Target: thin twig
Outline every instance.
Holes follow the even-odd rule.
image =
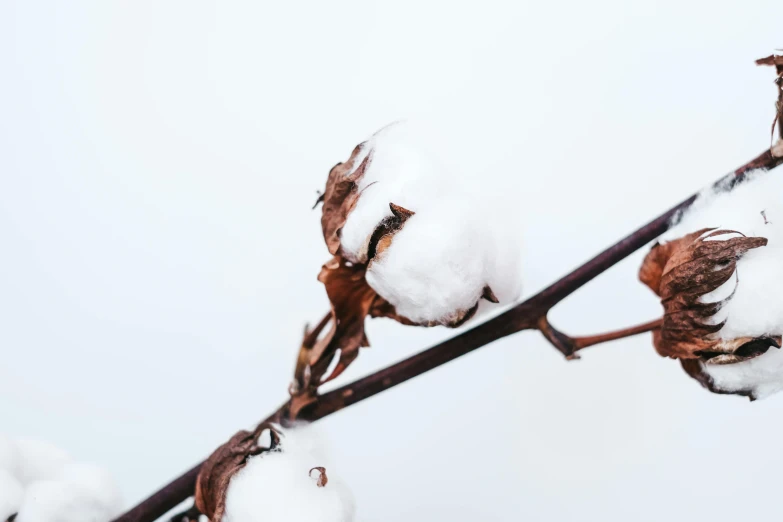
[[[662,321],[660,318],[643,324],[597,335],[580,337],[571,337],[564,334],[551,326],[546,316],[540,318],[537,326],[546,339],[569,359],[573,359],[578,358],[577,352],[585,348],[599,344],[636,335],[660,328]]]
[[[409,358],[366,377],[318,397],[315,403],[302,410],[299,419],[314,421],[379,393],[499,339],[523,330],[541,328],[550,309],[592,279],[656,238],[669,228],[674,216],[691,205],[697,196],[693,195],[609,248],[537,294],[500,315],[455,336]],[[198,464],[120,517],[114,522],[152,522],[192,495],[201,464]],[[775,156],[768,150],[723,178],[715,184],[732,184],[753,169],[769,170],[783,163],[783,158]],[[580,347],[558,347],[569,358]],[[280,413],[287,410],[287,402],[270,418],[280,418]],[[582,348],[589,345],[589,337],[582,340]],[[602,336],[593,336],[593,340]],[[650,322],[645,327],[652,327]]]

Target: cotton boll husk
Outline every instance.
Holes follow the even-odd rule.
[[[478,303],[485,286],[489,286],[502,305],[516,300],[521,292],[518,240],[508,235],[509,226],[492,226],[492,221],[474,205],[463,199],[444,200],[423,209],[407,220],[403,228],[394,235],[390,246],[370,263],[366,276],[369,285],[396,308],[397,313],[415,322],[423,323],[434,322],[449,323]]]
[[[109,473],[101,468],[90,464],[74,463],[63,468],[56,478],[36,481],[30,484],[25,491],[16,522],[109,522],[122,512],[122,502],[118,487]]]
[[[226,507],[222,522],[255,522],[259,520],[274,520],[278,522],[350,522],[354,520],[355,507],[351,492],[322,453],[323,448],[308,428],[298,428],[283,432],[279,451],[266,453],[250,458],[245,466],[231,479],[226,498]],[[328,481],[323,488],[316,485],[317,471],[310,477],[310,469],[325,466]]]
[[[362,147],[361,153],[356,159],[354,169],[358,167],[367,155],[372,151],[367,168],[357,184],[357,190],[361,195],[343,227],[340,235],[341,251],[348,261],[366,263],[368,242],[374,230],[385,217],[391,216],[389,202],[418,211],[450,193],[459,182],[443,158],[443,145],[435,138],[436,134],[420,123],[403,121],[391,124],[377,132]]]
[[[17,461],[17,477],[24,486],[28,485],[34,481],[54,478],[60,474],[66,466],[72,462],[71,457],[63,450],[45,441],[29,439],[20,439],[15,441]]]
[[[6,521],[12,514],[17,513],[22,502],[23,494],[24,490],[20,482],[8,470],[0,469],[0,521]]]
[[[667,237],[676,237],[706,227],[717,227],[727,230],[736,230],[747,236],[768,238],[767,246],[749,251],[738,261],[735,276],[714,291],[701,297],[703,302],[714,302],[731,297],[714,317],[712,322],[726,321],[715,337],[725,339],[781,335],[783,331],[783,177],[774,173],[756,173],[730,191],[710,189],[703,192]],[[714,386],[725,391],[751,390],[757,399],[783,389],[783,352],[773,347],[764,354],[751,360],[727,365],[702,364],[703,368],[713,380]]]

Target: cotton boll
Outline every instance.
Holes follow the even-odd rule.
[[[668,235],[677,236],[707,227],[717,227],[728,230],[736,230],[749,237],[765,237],[768,241],[767,246],[750,250],[738,260],[734,276],[716,290],[703,296],[701,301],[706,303],[727,300],[710,322],[716,324],[726,321],[724,326],[713,336],[717,339],[728,340],[746,337],[780,336],[783,332],[783,204],[783,177],[772,174],[763,175],[756,174],[730,191],[710,189],[701,194],[692,207],[682,217],[679,223]],[[700,369],[711,378],[710,386],[717,390],[732,393],[746,393],[755,398],[760,398],[783,389],[783,351],[773,347],[763,354],[750,360],[722,365],[700,362]]]
[[[274,520],[278,522],[350,522],[354,520],[354,502],[351,492],[335,473],[333,467],[325,462],[317,444],[307,431],[296,429],[283,433],[279,451],[274,451],[250,458],[245,466],[231,479],[226,498],[226,507],[222,522],[255,522],[259,520]],[[321,466],[326,468],[327,482],[322,488],[317,485],[317,470],[311,475],[311,469]]]
[[[27,439],[20,439],[15,442],[17,450],[17,476],[21,483],[26,486],[34,481],[52,478],[60,474],[67,465],[71,463],[71,458],[66,452],[47,442]]]
[[[322,228],[329,251],[337,257],[325,265],[319,278],[326,286],[330,299],[356,291],[357,302],[367,306],[372,317],[390,317],[405,324],[458,326],[489,307],[488,302],[508,304],[519,298],[521,291],[519,220],[498,203],[504,199],[486,192],[486,187],[503,190],[492,183],[475,183],[471,188],[459,164],[450,164],[457,155],[423,125],[401,121],[384,128],[354,150],[348,162],[339,164],[330,171],[323,197]],[[362,276],[370,289],[350,278]],[[360,331],[357,343],[365,341]]]
[[[16,522],[109,522],[121,513],[122,503],[118,488],[108,472],[94,465],[75,463],[63,468],[56,478],[36,481],[30,484],[25,491]]]
[[[11,473],[6,470],[0,469],[0,521],[5,521],[12,515],[18,512],[23,499],[23,488],[21,484]]]

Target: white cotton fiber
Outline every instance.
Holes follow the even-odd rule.
[[[0,521],[4,522],[12,515],[18,511],[22,501],[23,492],[23,488],[21,484],[11,473],[6,470],[0,469]]]
[[[783,334],[783,173],[774,171],[767,173],[756,173],[729,192],[711,189],[704,191],[674,229],[666,236],[675,237],[707,227],[718,227],[722,229],[739,231],[747,236],[760,236],[768,239],[767,246],[750,250],[738,262],[736,275],[721,287],[701,299],[706,302],[719,301],[735,292],[733,296],[714,318],[715,322],[726,320],[725,326],[715,335],[723,340],[744,337],[774,336]],[[753,390],[755,396],[762,397],[783,388],[783,353],[774,347],[755,359],[727,365],[704,364],[704,369],[712,378],[716,387],[726,391]]]
[[[445,200],[424,208],[407,220],[402,230],[395,234],[391,246],[370,264],[366,277],[370,286],[397,308],[398,313],[415,322],[441,321],[447,323],[459,319],[458,315],[467,311],[479,301],[485,286],[489,286],[501,302],[508,303],[519,297],[521,286],[518,267],[518,251],[511,249],[506,253],[496,248],[496,230],[485,229],[483,220],[465,210],[462,202]]]
[[[6,471],[15,476],[17,474],[18,458],[18,452],[15,441],[6,435],[0,434],[0,470]]]
[[[370,262],[366,278],[371,287],[394,306],[398,314],[418,323],[450,323],[478,304],[485,286],[489,286],[502,305],[518,300],[521,293],[521,241],[518,233],[519,225],[512,209],[502,209],[488,193],[480,195],[465,188],[459,174],[443,157],[448,151],[421,127],[402,121],[382,129],[364,145],[356,165],[369,153],[368,165],[358,185],[360,196],[354,210],[350,213],[341,233],[342,252],[351,262],[367,262],[369,244],[373,233],[383,219],[392,216],[390,202],[415,213],[394,236],[390,246]],[[482,300],[482,310],[490,304]]]
[[[63,450],[45,441],[29,439],[19,439],[14,442],[17,450],[17,477],[24,486],[38,480],[50,479],[60,474],[65,467],[72,462],[71,457]]]
[[[99,467],[87,464],[75,463],[65,467],[57,477],[33,482],[26,489],[16,522],[109,522],[120,514],[122,506],[121,497],[117,487],[109,473]]]
[[[283,433],[279,452],[269,452],[250,458],[246,466],[231,479],[226,498],[226,509],[222,522],[257,522],[261,520],[273,520],[277,522],[350,522],[354,520],[354,502],[351,492],[335,472],[334,466],[327,462],[309,428],[297,428]],[[311,477],[310,470],[315,467],[325,467],[328,480],[324,487],[317,487],[318,472],[314,471]]]

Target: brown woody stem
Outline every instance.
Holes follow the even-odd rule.
[[[493,318],[396,364],[318,397],[315,403],[303,409],[299,419],[314,421],[379,393],[499,339],[526,329],[539,329],[566,357],[574,355],[562,343],[567,337],[542,322],[551,308],[594,278],[656,238],[668,229],[674,216],[691,205],[697,196],[693,195],[610,247],[534,296]],[[193,494],[195,483],[201,464],[199,464],[118,518],[114,522],[152,522]],[[715,184],[731,183],[742,178],[748,171],[756,169],[769,170],[783,163],[783,158],[776,157],[768,150],[720,180]],[[597,341],[601,336],[583,338],[581,347],[622,337],[617,332]],[[280,409],[287,410],[287,402]],[[653,328],[649,322],[645,327]]]
[[[549,322],[545,315],[538,320],[537,327],[544,337],[568,359],[579,359],[578,351],[591,346],[648,332],[661,327],[662,319],[657,319],[646,323],[623,329],[591,336],[579,337],[571,337],[562,333],[553,327]]]

